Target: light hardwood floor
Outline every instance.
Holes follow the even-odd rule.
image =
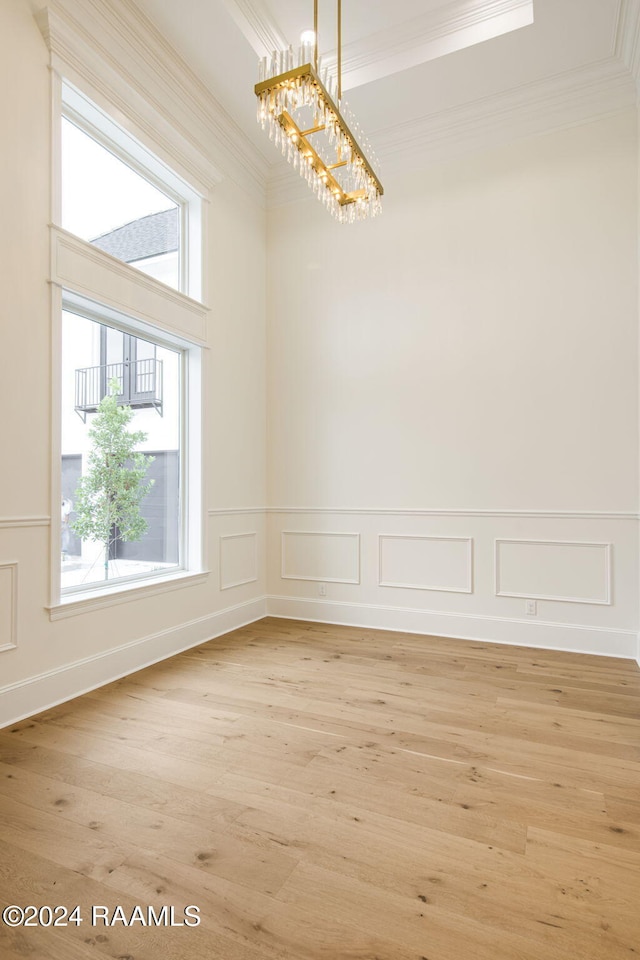
[[[80,906],[84,922],[76,927],[0,929],[1,960],[321,960],[618,960],[640,956],[640,670],[625,661],[363,629],[266,619],[0,732],[0,904]],[[114,907],[173,905],[178,923],[187,904],[200,907],[199,927],[90,926],[90,905]]]

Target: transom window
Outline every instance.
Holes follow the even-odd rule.
[[[197,299],[201,297],[201,199],[185,181],[89,100],[68,84],[62,84],[61,155],[61,200],[60,223],[63,228],[120,260],[168,285]]]

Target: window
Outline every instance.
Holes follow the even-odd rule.
[[[103,321],[98,312],[69,304],[62,317],[61,479],[61,593],[175,571],[183,565],[182,522],[184,443],[182,425],[184,421],[183,380],[186,358],[184,346],[140,337]],[[137,483],[140,500],[133,502],[133,513],[140,520],[123,533],[119,526],[124,504],[127,522],[131,521],[132,488]],[[78,383],[100,386],[91,403],[78,404]],[[129,458],[118,457],[123,435],[138,436]],[[148,372],[153,366],[163,371],[162,417],[158,416],[157,376]],[[142,475],[138,478],[130,472],[136,454],[143,454]],[[125,407],[125,416],[120,421],[112,410]],[[108,409],[104,404],[105,397],[116,402]]]
[[[106,147],[68,119],[62,118],[62,227],[119,259],[130,264],[180,290],[180,231],[181,209],[178,203],[157,188]]]
[[[61,153],[61,200],[60,223],[63,228],[120,260],[174,288],[198,299],[201,295],[201,198],[188,184],[89,100],[68,84],[62,84]]]
[[[54,197],[52,274],[55,325],[61,335],[55,370],[59,432],[59,457],[54,465],[55,515],[60,534],[53,537],[52,617],[68,615],[110,595],[158,581],[202,574],[201,352],[206,332],[206,308],[196,302],[202,294],[202,198],[187,182],[105,112],[70,85],[60,81],[60,192]],[[114,267],[112,256],[123,265]]]

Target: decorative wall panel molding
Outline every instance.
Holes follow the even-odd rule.
[[[18,562],[0,563],[0,651],[16,648],[17,644],[18,622]]]
[[[495,596],[528,598],[566,602],[611,605],[612,601],[611,574],[611,544],[593,542],[496,539],[495,544]]]
[[[220,589],[223,590],[258,581],[257,532],[253,531],[245,533],[220,535],[219,540],[220,575]]]
[[[13,528],[40,527],[46,527],[50,525],[51,521],[50,516],[24,516],[22,517],[0,517],[0,529]]]
[[[473,539],[468,537],[419,536],[415,535],[379,535],[379,586],[463,593],[473,593]]]
[[[281,531],[281,579],[320,581],[355,584],[360,584],[360,535],[356,533],[313,531]]]

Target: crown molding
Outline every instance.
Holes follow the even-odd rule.
[[[630,72],[640,94],[640,0],[621,0],[616,28],[614,50],[614,55],[619,58]]]
[[[342,77],[344,91],[404,70],[471,45],[533,23],[533,0],[485,0],[470,7],[469,0],[454,0],[417,17],[343,46]],[[261,0],[223,0],[230,14],[259,57],[270,55],[272,50],[285,48],[298,38],[287,39]],[[336,51],[332,49],[323,54],[323,63],[335,72]]]
[[[426,159],[441,160],[459,154],[533,136],[537,136],[620,112],[635,105],[634,86],[627,70],[617,60],[610,58],[538,81],[522,85],[497,95],[469,102],[452,109],[423,117],[419,120],[401,124],[371,134],[382,160],[389,164],[401,155],[406,165],[407,153],[417,155],[422,165]]]
[[[411,68],[475,44],[532,24],[534,19],[532,0],[489,0],[470,9],[468,0],[457,0],[411,20],[343,46],[343,60],[342,65],[343,89],[347,90]],[[336,52],[332,51],[322,59],[332,73],[336,68]]]
[[[627,68],[614,57],[543,80],[526,84],[500,94],[466,103],[444,111],[373,132],[370,137],[382,164],[381,178],[407,173],[466,154],[519,140],[541,135],[615,114],[634,106],[636,101],[635,87]],[[301,199],[310,193],[306,184],[286,163],[278,161],[272,166],[267,188],[268,206],[274,206]]]
[[[36,20],[51,53],[53,68],[63,72],[72,83],[83,82],[109,98],[124,117],[129,117],[153,139],[160,139],[167,152],[171,153],[171,137],[177,133],[201,158],[200,168],[209,170],[209,182],[213,184],[221,179],[219,170],[264,203],[265,180],[268,167],[263,157],[207,88],[145,15],[131,0],[56,0],[36,15]],[[154,125],[149,123],[149,105],[161,121]]]
[[[289,43],[261,0],[223,0],[225,7],[251,46],[259,57],[270,55],[273,50],[286,49]]]

